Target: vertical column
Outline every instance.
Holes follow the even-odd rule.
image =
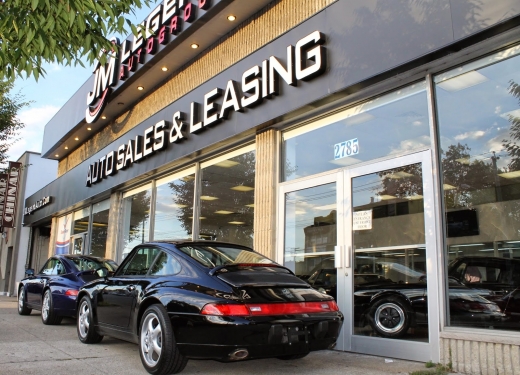
[[[277,132],[271,129],[256,135],[256,154],[254,212],[254,249],[260,253],[272,259],[275,259],[276,219],[276,188],[278,180],[278,155]]]
[[[122,260],[117,258],[122,254],[117,254],[118,234],[120,231],[120,216],[122,196],[121,192],[116,192],[111,195],[110,200],[110,204],[108,222],[107,235],[105,257],[114,260],[119,264]]]
[[[57,217],[53,217],[51,221],[51,225],[50,238],[48,247],[48,251],[47,258],[48,258],[55,254],[55,248],[56,236],[59,229],[58,226],[58,219]]]

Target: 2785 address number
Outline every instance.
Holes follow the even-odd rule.
[[[359,146],[358,139],[356,138],[350,140],[335,144],[334,147],[334,158],[335,160],[347,157],[358,154],[359,152]]]

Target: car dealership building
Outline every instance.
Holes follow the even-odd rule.
[[[119,47],[46,125],[41,156],[59,161],[58,178],[28,198],[24,206],[35,208],[24,216],[24,226],[51,228],[48,256],[55,253],[82,253],[108,257],[120,262],[134,246],[146,241],[179,238],[228,241],[247,245],[293,270],[301,278],[324,278],[314,285],[337,286],[337,302],[346,318],[336,349],[395,358],[450,363],[456,371],[474,374],[517,374],[520,368],[520,278],[515,271],[520,252],[520,2],[514,0],[162,0],[143,23],[149,31],[115,42]],[[362,285],[371,278],[398,285],[401,296],[386,296],[370,312],[381,318],[374,323],[355,314],[360,297],[367,297]],[[49,196],[48,204],[34,205]]]

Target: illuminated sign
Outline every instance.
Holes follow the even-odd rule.
[[[24,211],[24,215],[29,215],[33,213],[35,211],[51,203],[52,203],[52,197],[48,196],[37,201],[29,207],[25,207]]]
[[[187,0],[163,0],[149,15],[141,24],[143,28],[120,44],[117,39],[113,38],[111,42],[120,46],[116,49],[109,54],[106,65],[97,64],[94,70],[94,86],[87,96],[87,106],[85,117],[87,123],[93,123],[99,118],[109,98],[111,89],[115,87],[120,81],[124,81],[141,67],[146,61],[146,57],[155,55],[159,49],[158,44],[166,45],[175,38],[171,37],[182,32],[184,22],[193,23],[199,15],[197,9],[208,10],[211,6],[211,0],[198,0],[196,5]]]
[[[272,56],[242,73],[241,84],[233,80],[228,81],[225,89],[216,88],[205,94],[202,103],[191,102],[188,114],[180,111],[175,112],[172,119],[162,120],[144,130],[143,134],[139,135],[118,147],[118,149],[110,152],[89,166],[86,182],[87,187],[96,184],[121,170],[128,168],[134,163],[151,156],[155,153],[164,149],[170,144],[175,144],[188,139],[188,134],[201,132],[226,120],[232,111],[241,113],[245,108],[257,106],[265,99],[271,98],[279,94],[280,80],[291,86],[297,86],[297,82],[301,80],[307,81],[323,73],[326,67],[326,51],[324,46],[325,38],[321,32],[315,31],[296,42],[295,46],[289,45],[286,50],[286,67],[277,57]]]

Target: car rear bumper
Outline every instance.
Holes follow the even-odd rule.
[[[320,316],[288,317],[266,317],[250,319],[230,317],[200,316],[192,320],[182,320],[172,317],[172,322],[178,347],[182,354],[189,358],[212,359],[223,361],[229,361],[238,360],[232,355],[237,349],[247,350],[247,356],[239,359],[247,359],[264,358],[307,353],[313,351],[333,348],[336,342],[343,322],[343,316],[340,312],[332,314],[316,314]]]

